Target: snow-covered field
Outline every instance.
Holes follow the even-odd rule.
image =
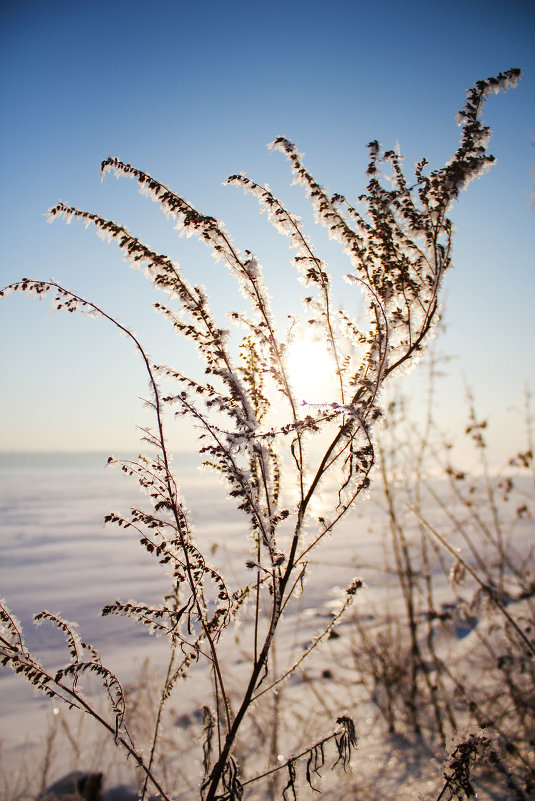
[[[43,608],[78,623],[80,636],[97,647],[105,664],[118,671],[127,669],[149,657],[155,661],[159,653],[166,651],[166,645],[126,619],[100,616],[102,607],[118,598],[158,602],[169,589],[169,579],[165,570],[139,544],[134,532],[104,524],[104,516],[112,510],[124,512],[143,501],[143,495],[135,480],[106,465],[107,454],[33,454],[2,458],[0,469],[0,516],[1,594],[22,625],[27,645],[37,651],[46,665],[59,665],[66,656],[64,638],[50,626],[32,624],[32,615]],[[197,535],[214,563],[222,566],[230,582],[237,571],[243,575],[249,548],[244,520],[225,497],[223,487],[209,472],[197,470],[192,457],[176,458],[183,494],[191,511]],[[333,600],[329,585],[342,586],[350,580],[353,570],[350,560],[356,552],[356,541],[331,541],[330,556],[337,564],[324,565],[324,577],[307,596],[308,614],[324,601]],[[24,718],[37,706],[48,706],[47,700],[21,702],[25,682],[6,671],[1,671],[2,716],[14,716],[4,733],[4,744],[19,742],[25,731]]]
[[[134,680],[145,660],[165,671],[166,644],[126,618],[99,617],[100,608],[117,599],[157,602],[168,589],[167,573],[139,545],[132,531],[102,525],[108,511],[124,511],[141,500],[136,481],[105,465],[107,454],[2,456],[0,465],[0,594],[22,624],[26,641],[46,666],[60,666],[68,661],[63,637],[51,625],[33,626],[32,614],[44,608],[78,624],[81,637],[98,648],[103,662],[126,683]],[[327,624],[343,588],[358,574],[366,583],[345,623],[337,629],[339,636],[326,642],[280,689],[279,702],[293,724],[280,725],[278,746],[283,757],[296,752],[333,726],[339,714],[350,714],[355,720],[360,743],[352,764],[362,792],[378,792],[364,797],[388,798],[391,791],[408,798],[440,786],[442,751],[421,743],[415,751],[411,737],[385,736],[385,727],[358,670],[359,637],[350,616],[355,613],[366,632],[393,611],[401,612],[397,579],[382,569],[391,559],[389,540],[383,536],[384,516],[372,498],[359,504],[354,514],[311,556],[310,573],[302,594],[288,609],[277,642],[277,670],[279,675],[303,653],[316,633]],[[191,457],[176,458],[177,473],[203,549],[231,584],[243,577],[249,547],[244,523],[225,496],[223,488],[210,474],[198,471]],[[47,733],[54,729],[54,703],[35,696],[22,678],[5,669],[0,672],[1,737],[2,762],[15,772],[23,761],[41,760]],[[198,735],[195,715],[208,684],[205,670],[199,665],[173,697],[174,718],[185,742]],[[248,628],[245,617],[242,627],[228,634],[223,650],[236,688],[247,664]],[[454,625],[450,636],[436,647],[454,663],[476,645],[470,625]],[[332,799],[352,798],[351,781],[326,771],[324,788]],[[447,580],[437,566],[434,603],[440,612],[453,598]],[[52,779],[72,764],[73,750],[56,755]],[[274,702],[267,702],[268,717],[255,707],[259,729],[269,730]],[[532,521],[525,520],[512,547],[533,538]],[[185,772],[184,781],[194,780],[200,768],[190,755],[191,769]],[[187,788],[177,798],[195,798]],[[56,709],[56,720],[70,720]],[[315,796],[307,787],[302,797]],[[454,563],[446,553],[445,563]]]

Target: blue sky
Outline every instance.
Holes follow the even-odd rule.
[[[192,364],[185,344],[168,336],[164,321],[151,312],[152,292],[143,276],[128,269],[116,249],[76,223],[47,225],[43,213],[59,199],[122,222],[156,249],[175,258],[194,281],[205,282],[219,314],[238,304],[237,293],[203,247],[177,236],[158,209],[127,180],[99,182],[99,162],[110,153],[153,174],[207,212],[224,220],[238,245],[258,253],[281,315],[299,309],[299,289],[294,280],[287,245],[272,230],[251,199],[221,184],[228,175],[242,170],[260,183],[266,183],[305,219],[311,236],[341,274],[349,269],[314,223],[281,155],[268,152],[266,144],[281,133],[296,142],[319,182],[353,199],[365,186],[366,143],[375,137],[387,148],[398,142],[409,166],[424,154],[438,168],[456,148],[459,134],[454,118],[472,82],[517,65],[525,72],[518,89],[490,99],[484,117],[494,133],[490,150],[499,158],[492,171],[467,189],[452,214],[456,226],[455,269],[446,280],[446,331],[439,346],[452,360],[438,400],[445,427],[457,428],[463,419],[462,372],[473,386],[483,416],[489,416],[500,455],[519,445],[520,416],[506,409],[520,402],[527,380],[535,391],[534,253],[535,15],[531,2],[371,3],[347,2],[174,2],[44,3],[23,1],[4,5],[0,14],[0,84],[3,124],[0,134],[1,196],[0,284],[5,285],[22,276],[52,278],[103,306],[140,334],[154,360]],[[128,343],[102,322],[71,315],[48,315],[47,303],[13,295],[0,303],[2,393],[0,399],[0,450],[131,450],[139,447],[135,425],[150,422],[139,400],[147,391],[143,369]],[[418,393],[418,370],[407,382],[408,392]]]

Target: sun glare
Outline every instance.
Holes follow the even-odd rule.
[[[290,380],[298,399],[312,403],[327,403],[336,399],[336,379],[334,363],[323,342],[318,339],[302,336],[296,336],[288,346],[287,363]]]

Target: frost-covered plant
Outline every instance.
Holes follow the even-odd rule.
[[[526,445],[498,471],[491,469],[487,453],[487,422],[478,417],[473,397],[468,391],[468,418],[464,434],[475,452],[475,469],[454,467],[452,437],[445,438],[435,411],[438,368],[435,353],[430,352],[427,412],[416,419],[406,398],[398,396],[386,407],[384,428],[378,433],[375,444],[380,482],[376,485],[386,542],[384,563],[379,565],[390,591],[389,600],[368,617],[355,615],[354,657],[357,681],[362,684],[379,710],[390,733],[412,731],[420,738],[446,743],[449,735],[460,728],[483,729],[492,740],[492,749],[487,749],[478,789],[505,785],[516,800],[530,798],[535,781],[535,763],[532,746],[535,730],[535,570],[532,545],[533,475],[533,427],[529,393],[526,398]]]
[[[309,553],[334,529],[368,485],[375,458],[371,429],[380,416],[379,397],[383,383],[395,371],[419,355],[438,313],[441,282],[451,263],[452,224],[446,214],[462,188],[488,168],[494,159],[485,152],[490,130],[481,123],[481,110],[488,95],[516,84],[521,71],[514,69],[474,85],[458,118],[463,132],[459,147],[445,167],[426,173],[427,160],[421,158],[410,181],[403,172],[401,155],[371,141],[367,188],[354,206],[339,194],[329,195],[309,173],[293,143],[280,136],[270,146],[288,157],[296,181],[304,187],[318,220],[345,251],[352,268],[346,279],[362,290],[369,313],[368,326],[360,327],[352,317],[352,297],[346,310],[333,311],[330,273],[301,228],[301,222],[266,188],[239,174],[228,181],[256,197],[277,230],[289,238],[299,278],[307,288],[305,317],[322,339],[335,367],[336,385],[327,405],[299,404],[287,364],[288,335],[280,331],[264,284],[262,267],[250,251],[239,252],[220,221],[201,213],[165,185],[116,157],[104,160],[101,171],[133,178],[185,235],[194,234],[209,247],[216,261],[224,261],[248,303],[248,310],[230,313],[230,320],[247,331],[238,353],[233,352],[227,331],[213,318],[205,289],[190,283],[177,263],[153,250],[118,223],[61,203],[50,210],[50,217],[77,218],[117,245],[135,266],[143,267],[154,286],[169,293],[168,304],[155,303],[180,335],[194,342],[205,373],[202,380],[152,362],[136,336],[99,307],[51,281],[24,279],[4,290],[51,293],[56,308],[87,310],[110,321],[131,339],[141,355],[150,381],[155,427],[144,431],[152,456],[121,463],[123,471],[136,478],[152,499],[150,511],[134,507],[129,515],[109,514],[106,521],[133,529],[142,544],[171,574],[171,590],[159,605],[117,601],[104,608],[103,614],[126,615],[169,639],[171,655],[154,728],[152,750],[145,756],[132,740],[125,719],[125,697],[118,679],[103,666],[94,648],[78,639],[70,624],[43,611],[35,621],[47,620],[65,631],[71,660],[52,676],[25,647],[19,624],[7,609],[2,607],[1,661],[24,675],[38,690],[96,716],[145,773],[143,797],[149,780],[164,799],[170,799],[153,767],[162,710],[174,687],[194,663],[205,660],[212,674],[213,699],[205,714],[203,761],[204,773],[199,792],[203,800],[238,799],[255,777],[242,777],[236,754],[237,739],[256,700],[274,690],[296,666],[277,673],[270,658],[277,631],[308,570]],[[199,450],[207,464],[219,472],[248,523],[255,553],[246,561],[252,578],[240,586],[232,586],[201,552],[172,471],[164,425],[164,411],[171,406],[198,430]],[[247,598],[252,600],[250,664],[238,698],[231,699],[221,645],[226,629],[235,621]],[[306,759],[307,780],[323,761],[323,746],[334,739],[344,768],[356,743],[353,722],[342,714],[334,733],[284,762],[289,778],[283,796],[294,797],[296,763]],[[100,676],[109,694],[111,719],[99,717],[77,683],[89,671]],[[312,503],[325,480],[332,489],[330,512],[318,518]],[[357,578],[349,585],[335,620],[348,608],[362,582]],[[175,392],[164,393],[160,385],[164,378],[175,382]],[[287,419],[269,413],[283,402]],[[309,650],[332,630],[332,620]],[[392,173],[386,185],[382,171],[384,164]],[[297,489],[297,500],[289,499],[288,486]]]

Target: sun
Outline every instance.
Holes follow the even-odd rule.
[[[296,395],[299,400],[311,403],[328,403],[336,399],[336,376],[334,362],[325,344],[319,337],[310,335],[296,335],[288,346],[287,357],[287,365],[290,381]]]

